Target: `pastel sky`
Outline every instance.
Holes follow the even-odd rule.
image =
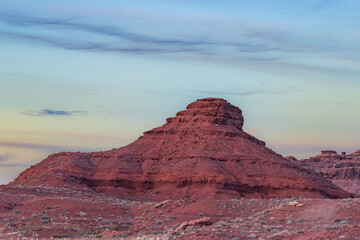
[[[267,146],[285,156],[290,155],[302,158],[317,154],[323,149],[352,152],[360,147],[360,95],[360,1],[311,0],[307,1],[263,0],[198,0],[166,1],[162,0],[114,1],[102,1],[80,0],[75,1],[1,0],[0,8],[0,184],[7,183],[15,178],[21,171],[52,153],[63,151],[97,151],[121,147],[135,140],[145,131],[164,124],[166,118],[185,108],[187,104],[199,98],[210,97],[224,98],[244,111],[245,122],[244,129],[253,135],[267,142]]]

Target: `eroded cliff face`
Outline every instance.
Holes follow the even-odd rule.
[[[360,150],[350,154],[343,152],[339,155],[336,151],[330,150],[323,150],[320,154],[310,158],[302,160],[306,166],[334,183],[344,189],[353,193],[358,194],[360,191]]]
[[[148,190],[158,193],[151,198],[162,199],[170,198],[174,199],[186,197],[190,195],[198,198],[223,198],[244,197],[249,198],[298,197],[303,195],[307,197],[322,197],[337,198],[352,196],[308,168],[302,167],[298,161],[288,160],[265,147],[265,143],[248,134],[242,130],[244,120],[241,110],[222,99],[208,98],[198,100],[188,105],[186,110],[178,112],[175,117],[167,119],[166,123],[162,126],[146,132],[136,141],[124,147],[104,152],[88,153],[59,153],[51,155],[40,163],[24,171],[11,185],[33,186],[37,185],[61,187],[65,185],[69,187],[88,187],[97,191],[122,197],[136,197],[140,199],[149,199]]]

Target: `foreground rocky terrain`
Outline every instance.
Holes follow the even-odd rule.
[[[1,218],[0,225],[1,239],[37,239],[66,238],[86,239],[90,238],[151,239],[357,239],[360,234],[360,199],[285,198],[255,199],[238,198],[218,200],[202,199],[190,197],[178,200],[158,201],[144,201],[125,199],[110,196],[92,191],[87,188],[77,189],[46,187],[24,187],[0,187],[0,204]],[[205,217],[210,218],[209,225],[193,225],[176,231],[183,222],[201,219]],[[156,195],[157,193],[149,191],[149,195]]]
[[[209,98],[199,100],[188,105],[187,109],[168,119],[166,124],[147,132],[135,142],[121,148],[104,152],[84,153],[59,153],[51,155],[43,161],[21,173],[15,181],[0,188],[0,239],[38,239],[63,238],[86,239],[90,238],[155,239],[356,239],[360,234],[359,199],[356,191],[349,192],[345,190],[328,175],[313,163],[326,162],[322,159],[298,161],[293,158],[284,158],[266,147],[265,143],[246,133],[242,129],[244,119],[241,110],[222,99]]]

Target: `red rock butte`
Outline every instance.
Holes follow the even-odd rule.
[[[136,141],[121,148],[103,152],[87,153],[76,153],[64,152],[51,155],[41,162],[23,172],[10,186],[18,185],[29,186],[40,185],[44,186],[78,188],[89,188],[106,194],[110,194],[125,198],[130,197],[146,200],[178,199],[190,196],[198,198],[237,198],[241,197],[250,198],[295,197],[297,196],[337,198],[349,197],[353,196],[309,169],[303,168],[297,160],[288,160],[266,147],[265,143],[248,134],[242,130],[244,119],[241,110],[222,99],[212,98],[198,100],[188,105],[186,110],[178,112],[175,117],[167,119],[167,123],[162,126],[146,132]],[[150,190],[156,195],[149,195]]]

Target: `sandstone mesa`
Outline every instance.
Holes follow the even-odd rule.
[[[303,167],[297,161],[289,161],[266,147],[265,143],[248,134],[242,130],[244,119],[241,110],[222,99],[208,98],[199,100],[188,105],[186,110],[178,112],[175,117],[167,119],[167,123],[162,126],[146,132],[136,141],[122,148],[103,152],[89,153],[63,153],[53,154],[38,164],[21,173],[17,179],[9,185],[35,186],[39,185],[61,187],[65,185],[81,187],[85,186],[103,193],[109,194],[124,198],[134,196],[140,199],[151,200],[146,194],[147,190],[160,191],[155,200],[176,199],[183,198],[187,195],[195,195],[200,198],[209,197],[230,197],[265,198],[293,196],[343,198],[351,195],[308,169]]]

